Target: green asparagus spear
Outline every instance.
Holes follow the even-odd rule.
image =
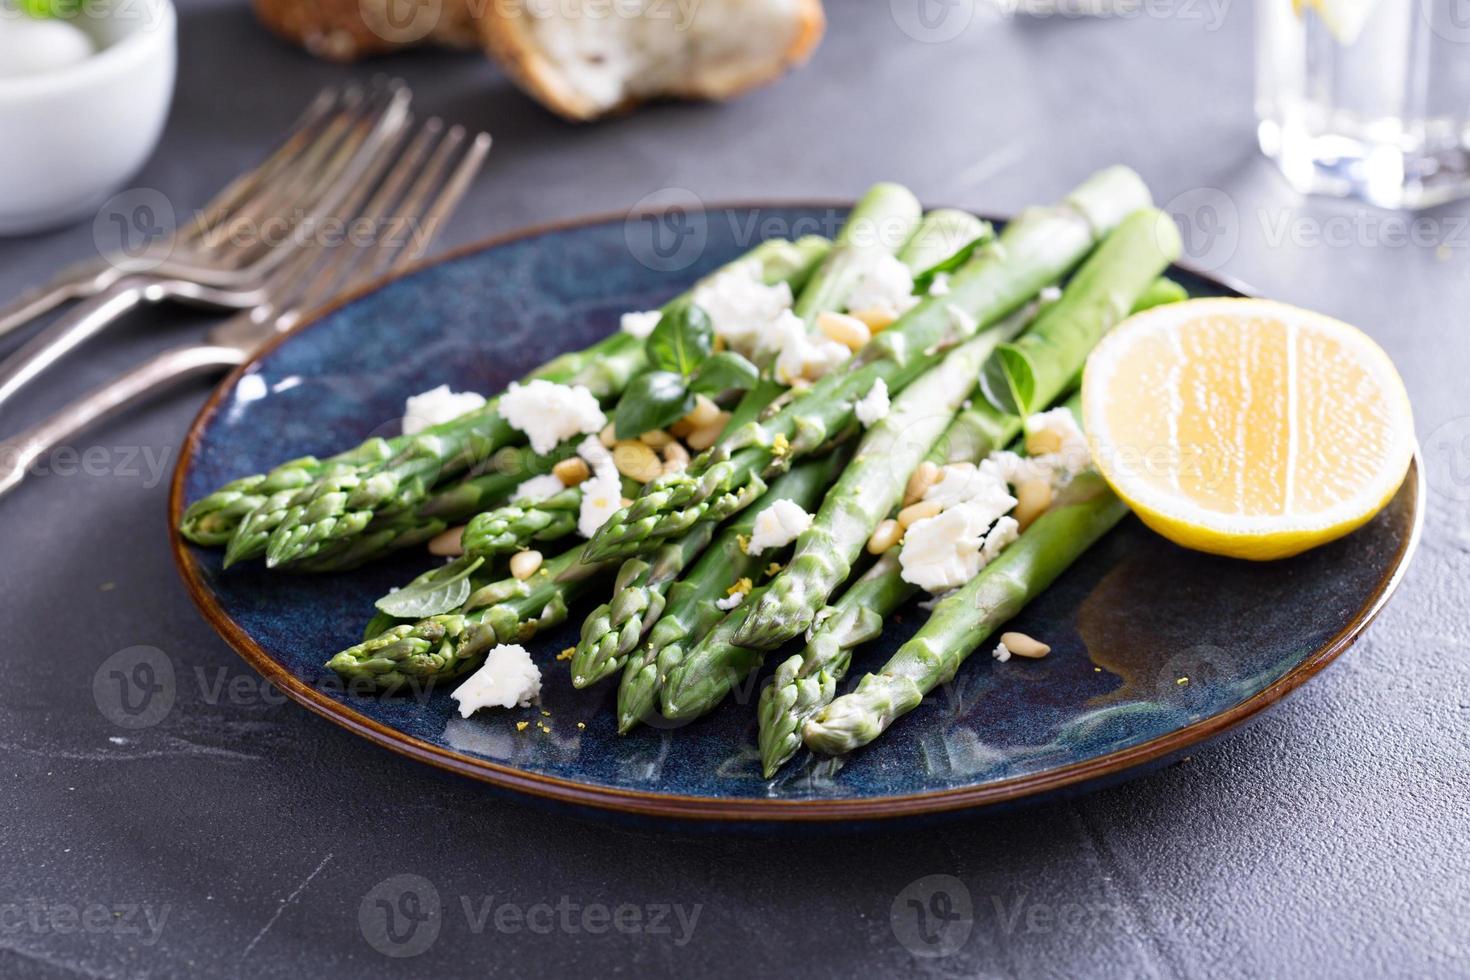
[[[692,720],[714,709],[726,695],[760,666],[765,652],[737,644],[737,634],[745,618],[745,606],[759,600],[767,586],[752,589],[742,604],[719,621],[679,663],[671,665],[660,690],[661,713],[668,719],[680,721]]]
[[[617,707],[619,732],[626,733],[653,713],[663,676],[726,614],[715,603],[726,597],[727,590],[742,578],[759,579],[762,571],[772,560],[770,555],[750,556],[743,549],[759,512],[776,501],[787,498],[805,509],[813,505],[851,456],[840,448],[829,455],[806,461],[776,479],[761,500],[720,529],[714,541],[687,573],[669,588],[662,614],[641,643],[628,656],[619,688]]]
[[[265,554],[270,567],[311,556],[330,542],[361,534],[374,518],[408,509],[424,499],[436,483],[459,474],[476,462],[489,459],[496,450],[518,440],[518,434],[499,416],[494,398],[485,407],[412,437],[392,459],[374,466],[363,467],[347,477],[319,481],[301,490],[281,514],[274,515]],[[618,334],[602,342],[607,348],[564,380],[571,384],[582,384],[602,400],[617,396],[646,364],[643,346],[637,339]],[[768,280],[801,280],[830,246],[824,239],[814,238],[795,243],[775,240],[762,243],[744,258],[759,261]],[[234,561],[248,556],[244,552],[232,556]],[[681,296],[668,305],[673,306],[686,300]]]
[[[982,249],[951,277],[947,295],[927,298],[879,336],[841,370],[827,376],[765,423],[747,425],[695,460],[687,472],[667,475],[650,482],[639,499],[605,523],[588,547],[588,557],[598,560],[635,555],[659,539],[680,534],[701,520],[729,512],[727,496],[757,477],[780,469],[826,442],[830,435],[852,423],[854,404],[881,378],[895,394],[935,362],[941,345],[963,340],[1019,309],[1047,284],[1060,278],[1085,256],[1095,241],[1149,201],[1148,192],[1136,174],[1125,168],[1113,168],[1092,177],[1055,208],[1026,211],[1005,229],[997,242]]]
[[[770,778],[801,746],[800,731],[805,721],[833,700],[837,683],[846,675],[854,648],[879,637],[885,621],[920,590],[903,580],[896,547],[885,553],[838,601],[819,614],[805,650],[781,663],[760,696],[758,741],[765,778]],[[937,465],[959,462],[976,462],[1021,434],[1023,418],[999,411],[983,400],[958,415],[928,458]],[[1187,298],[1183,289],[1161,276],[1139,297],[1132,312]],[[1075,395],[1068,403],[1076,416],[1080,405]]]
[[[610,675],[623,667],[630,651],[661,616],[669,589],[682,573],[708,546],[715,530],[707,522],[679,539],[665,543],[653,552],[648,559],[634,558],[624,561],[614,584],[612,601],[597,607],[585,621],[570,665],[575,687],[586,687]]]
[[[996,345],[1014,335],[1030,317],[1018,315],[960,345],[894,400],[887,415],[872,425],[859,445],[855,459],[830,490],[810,527],[798,537],[793,559],[748,612],[734,639],[742,646],[771,650],[805,631],[834,590],[846,580],[874,529],[900,501],[909,476],[947,429],[960,405],[973,389],[976,374]]]
[[[388,628],[372,638],[336,654],[325,665],[353,682],[367,682],[388,693],[409,684],[422,685],[458,677],[474,669],[489,649],[499,643],[524,642],[541,630],[564,621],[569,605],[593,584],[605,565],[583,564],[581,546],[549,560],[526,581],[508,578],[477,588],[463,606],[455,611]]]
[[[879,672],[864,676],[854,691],[833,701],[803,724],[803,741],[811,750],[827,754],[847,753],[872,741],[901,716],[919,705],[929,691],[953,678],[961,663],[1004,623],[1011,619],[1127,513],[1127,509],[1094,471],[1075,477],[1058,501],[970,582],[941,601],[919,631],[895,653]]]
[[[1070,365],[1084,358],[1105,332],[1124,318],[1145,290],[1181,252],[1179,231],[1170,217],[1157,209],[1145,208],[1127,217],[1099,248],[1097,257],[1079,270],[1060,301],[1039,318],[1033,329],[1016,341],[1000,346],[985,366],[980,383],[986,398],[999,410],[1025,416],[1048,401],[1046,393],[1060,390],[1075,373]]]

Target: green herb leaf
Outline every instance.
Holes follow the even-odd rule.
[[[634,378],[619,401],[615,415],[615,433],[619,439],[633,439],[646,432],[667,426],[690,412],[694,406],[694,396],[682,375],[667,370],[652,370]]]
[[[708,314],[701,308],[692,304],[684,304],[666,311],[646,341],[646,349],[650,365],[657,370],[674,372],[687,379],[711,353],[714,337],[713,328]]]
[[[967,263],[978,249],[986,244],[990,239],[991,234],[987,233],[969,243],[941,261],[914,276],[913,293],[918,296],[927,296],[937,275],[952,273]]]
[[[463,604],[472,592],[471,575],[486,559],[467,556],[422,574],[407,586],[378,599],[375,604],[380,611],[394,617],[405,619],[420,619],[449,612]]]
[[[1027,355],[1013,343],[998,346],[981,370],[980,385],[983,394],[993,407],[1009,414],[1026,416],[1031,410],[1031,403],[1035,394],[1035,373]]]
[[[741,355],[731,351],[721,351],[713,354],[703,362],[688,386],[695,393],[716,393],[732,389],[746,390],[754,386],[759,379],[759,372],[755,365]]]

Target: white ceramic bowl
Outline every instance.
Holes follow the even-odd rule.
[[[90,215],[140,169],[156,145],[170,107],[176,70],[176,14],[171,0],[91,0],[75,23],[93,38],[100,51],[71,67],[26,77],[0,79],[0,234],[20,234],[54,227]]]

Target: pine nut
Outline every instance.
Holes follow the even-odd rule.
[[[687,449],[681,444],[677,442],[671,442],[663,448],[662,455],[666,464],[678,466],[682,468],[687,465],[691,458]]]
[[[905,529],[922,520],[934,517],[941,513],[942,507],[939,501],[921,501],[901,509],[897,515],[897,523]]]
[[[1018,632],[1006,632],[1000,637],[1000,641],[1013,655],[1033,659],[1038,659],[1046,656],[1050,651],[1050,647],[1026,634]]]
[[[428,543],[428,552],[434,555],[445,557],[455,557],[463,555],[462,537],[465,527],[459,526],[447,530],[432,538]]]
[[[682,439],[688,436],[696,427],[685,417],[675,422],[668,427],[668,432],[676,438]]]
[[[907,484],[903,500],[904,507],[923,499],[928,490],[937,482],[941,471],[935,463],[926,460],[919,465],[911,476]]]
[[[531,577],[542,566],[543,556],[539,551],[531,550],[526,550],[517,553],[510,558],[509,569],[513,577],[523,581]]]
[[[614,447],[618,441],[615,432],[615,425],[609,422],[599,433],[599,440],[603,446],[610,449]]]
[[[641,442],[634,440],[625,440],[617,443],[613,449],[613,458],[618,471],[628,478],[640,483],[646,483],[657,477],[661,472],[661,463],[653,449]]]
[[[552,473],[567,487],[576,486],[587,480],[590,476],[590,469],[587,463],[579,457],[571,457],[557,463],[552,469]]]
[[[1025,440],[1025,447],[1028,455],[1044,455],[1059,452],[1062,448],[1062,438],[1060,433],[1050,429],[1040,429],[1034,432],[1028,433]]]
[[[661,429],[655,429],[644,433],[639,436],[639,441],[656,450],[662,449],[668,445],[673,441],[673,437],[667,432]]]
[[[1053,495],[1050,483],[1043,479],[1029,479],[1021,482],[1016,489],[1017,504],[1011,513],[1022,531],[1040,516],[1051,504]]]
[[[824,311],[817,317],[817,325],[823,334],[830,339],[845,346],[854,353],[870,342],[872,334],[866,323],[854,317],[839,313]]]
[[[687,437],[685,441],[690,449],[701,453],[715,444],[723,432],[729,417],[727,413],[720,413],[714,423],[698,428]]]
[[[903,529],[896,520],[888,519],[881,522],[874,531],[867,544],[867,549],[870,554],[881,555],[899,542],[903,535]]]
[[[882,331],[896,321],[896,317],[891,313],[885,310],[875,309],[859,310],[849,311],[849,315],[862,322],[869,328],[870,332],[875,334]]]
[[[696,395],[695,406],[686,417],[687,421],[696,429],[704,428],[714,423],[722,413],[717,404],[705,395]]]

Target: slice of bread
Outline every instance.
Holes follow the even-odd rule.
[[[439,45],[469,49],[481,45],[474,11],[499,0],[252,0],[257,17],[273,31],[320,58],[344,62],[417,45]]]
[[[496,0],[485,5],[478,22],[487,51],[520,86],[555,112],[574,120],[589,120],[651,100],[669,98],[727,100],[775,79],[808,58],[822,37],[826,22],[821,0]]]

